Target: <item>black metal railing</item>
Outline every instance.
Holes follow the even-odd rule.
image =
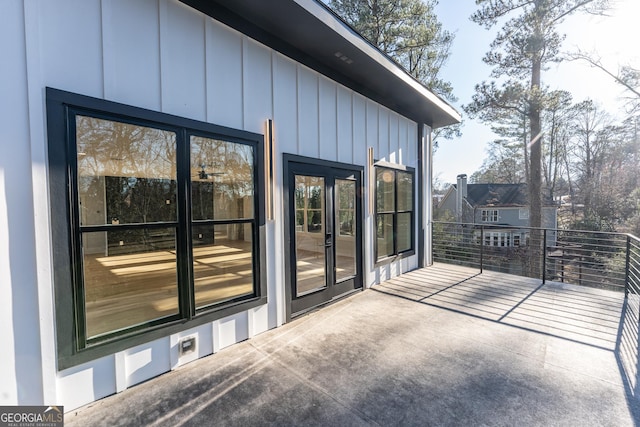
[[[627,235],[627,242],[625,280],[626,285],[625,290],[626,296],[630,293],[635,294],[640,294],[640,240],[637,236]]]
[[[543,282],[554,281],[608,289],[623,290],[627,293],[640,294],[640,239],[629,234],[575,230],[550,229],[496,225],[443,222],[434,222],[432,230],[433,254],[434,261],[465,266],[535,278],[540,278]]]

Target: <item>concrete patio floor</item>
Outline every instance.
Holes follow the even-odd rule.
[[[398,277],[198,361],[65,415],[66,426],[129,425],[186,426],[315,425],[346,426],[359,425],[485,425],[640,426],[640,404],[638,378],[638,300],[634,295],[625,303],[624,294],[555,283],[541,285],[540,281],[452,266],[440,264]]]

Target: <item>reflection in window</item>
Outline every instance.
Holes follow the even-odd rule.
[[[78,115],[75,115],[79,212],[81,226],[95,226],[105,231],[86,230],[81,234],[83,263],[85,327],[87,339],[155,320],[178,313],[178,297],[175,224],[177,220],[176,137],[175,132]],[[173,226],[157,228],[153,223],[167,223]]]
[[[311,233],[324,233],[324,179],[320,177],[300,176],[296,176],[295,202],[296,206],[296,231],[305,231]]]
[[[256,295],[253,244],[255,232],[254,203],[254,146],[199,136],[190,136],[190,149],[192,241],[185,243],[187,232],[179,222],[178,197],[178,134],[173,131],[75,114],[75,139],[77,167],[77,185],[82,281],[84,300],[80,309],[84,315],[84,340],[90,341],[125,330],[162,322],[166,318],[180,319],[180,295],[192,295],[198,309],[234,299]],[[179,265],[192,265],[193,275],[182,272],[182,277],[193,277],[193,283],[180,283]],[[179,251],[180,246],[186,248],[191,242],[193,251]],[[192,262],[179,262],[180,258],[192,257]]]
[[[410,173],[397,171],[396,175],[397,179],[398,196],[397,203],[397,211],[409,211],[413,210],[413,175]]]
[[[196,310],[215,304],[254,293],[253,250],[254,190],[254,156],[253,147],[232,142],[198,136],[191,136],[190,141],[192,228],[193,270]]]
[[[397,213],[397,251],[402,252],[407,251],[411,249],[411,241],[412,221],[411,223],[412,213]]]
[[[78,191],[81,208],[81,225],[141,223],[167,221],[175,221],[177,217],[175,206],[177,186],[176,175],[176,136],[174,132],[78,115],[76,119],[76,135],[78,178]]]
[[[296,228],[295,242],[296,248],[296,296],[300,296],[326,287],[326,249],[324,244],[325,232],[324,213],[325,181],[323,177],[295,175],[295,184]]]
[[[253,180],[253,172],[254,156],[252,147],[227,141],[195,136],[191,136],[192,215],[194,220],[213,220],[253,218],[253,199],[254,195]]]
[[[253,294],[253,284],[252,233],[251,224],[241,224],[193,226],[192,236],[193,256],[193,268],[196,308],[201,308],[213,304],[233,299],[240,296]]]
[[[356,213],[355,209],[356,205],[356,182],[352,180],[335,179],[335,198],[336,226],[338,230],[336,241],[336,281],[339,282],[344,279],[352,277],[356,275],[356,261],[355,256],[357,252],[356,239]]]
[[[394,214],[379,214],[377,217],[377,257],[378,259],[394,255],[393,225]]]
[[[378,212],[392,212],[395,208],[395,172],[390,169],[376,167],[376,206]]]
[[[142,324],[157,319],[178,314],[178,294],[175,246],[175,232],[171,229],[156,229],[152,230],[137,230],[82,233],[85,242],[109,241],[118,243],[109,245],[100,252],[93,250],[83,250],[83,272],[85,291],[86,334],[89,339],[111,332]]]
[[[413,216],[414,194],[413,171],[403,171],[379,166],[375,166],[376,182],[376,226],[377,234],[376,259],[379,260],[413,250]]]

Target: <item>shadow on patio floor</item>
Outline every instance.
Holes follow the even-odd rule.
[[[541,285],[528,279],[438,265],[403,275],[299,318],[286,324],[81,409],[65,414],[66,426],[104,425],[249,426],[347,425],[352,426],[436,426],[485,425],[640,426],[637,371],[638,313],[637,301],[620,294],[556,284]]]
[[[640,295],[630,295],[626,300],[623,292],[595,289],[565,283],[551,282],[543,284],[540,280],[487,271],[480,273],[477,269],[437,263],[428,268],[417,270],[385,282],[373,288],[379,292],[427,305],[444,309],[589,346],[614,353],[627,399],[628,407],[636,421],[636,425],[640,425],[640,357]]]
[[[385,282],[373,288],[374,290],[429,305],[549,335],[608,350],[615,350],[618,337],[618,330],[624,303],[624,293],[607,291],[554,282],[542,284],[540,280],[486,271],[481,274],[475,269],[443,264],[436,264],[431,267],[414,271]]]

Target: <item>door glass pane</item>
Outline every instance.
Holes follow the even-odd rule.
[[[325,193],[325,181],[323,177],[314,177],[295,175],[295,207],[302,206],[296,213],[297,221],[295,229],[296,263],[296,292],[297,296],[326,287],[326,259],[325,236],[324,203]],[[298,227],[301,215],[302,227]]]
[[[248,145],[203,137],[191,136],[191,156],[192,206],[193,220],[249,219],[254,217],[253,207],[254,187],[254,173],[253,169],[254,159],[253,147]]]
[[[78,179],[78,188],[80,207],[80,225],[93,225],[158,222],[163,221],[173,221],[177,220],[176,205],[176,136],[174,132],[148,127],[77,115],[76,120],[76,132]]]
[[[161,228],[163,229],[140,229],[103,232],[88,232],[82,234],[83,252],[83,275],[85,292],[86,336],[90,338],[179,313],[178,301],[175,229]]]
[[[335,199],[336,222],[337,235],[335,244],[336,274],[336,281],[338,281],[356,275],[356,262],[355,255],[357,251],[356,244],[356,223],[357,219],[355,211],[356,201],[356,182],[347,180],[335,179]]]
[[[196,308],[201,308],[205,306],[246,295],[252,295],[254,291],[253,264],[252,227],[251,223],[235,223],[233,224],[193,226],[192,232],[194,284]]]
[[[377,214],[377,259],[383,258],[394,254],[393,241],[393,214]]]
[[[412,226],[411,217],[411,213],[399,213],[397,217],[397,249],[398,253],[411,249],[411,224]]]

